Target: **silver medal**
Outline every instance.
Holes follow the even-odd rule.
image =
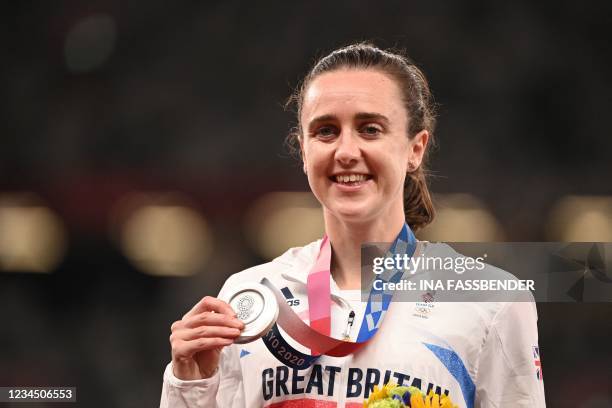
[[[258,339],[266,334],[277,320],[279,309],[276,298],[270,289],[259,283],[249,282],[237,286],[222,295],[221,299],[228,303],[236,313],[238,318],[246,325],[240,336],[235,339],[235,343],[241,344],[251,342]]]

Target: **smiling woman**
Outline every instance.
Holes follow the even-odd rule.
[[[434,209],[425,179],[425,165],[428,146],[433,144],[435,121],[433,98],[427,81],[421,70],[402,54],[386,52],[364,44],[359,44],[334,51],[316,64],[297,91],[290,97],[288,105],[295,104],[299,125],[288,137],[288,144],[295,150],[299,150],[305,159],[305,150],[311,146],[310,139],[314,138],[323,142],[342,144],[336,154],[340,165],[350,169],[337,169],[337,174],[330,174],[330,180],[346,184],[346,178],[355,162],[354,152],[368,144],[359,142],[359,135],[363,142],[376,141],[370,149],[393,149],[399,158],[379,156],[377,151],[371,155],[375,158],[394,160],[400,179],[405,180],[404,191],[406,221],[411,228],[418,229],[433,221]],[[367,180],[374,179],[374,174],[362,174]],[[308,172],[308,162],[304,159],[304,171]],[[370,158],[370,154],[364,150],[364,157]]]
[[[407,114],[401,107],[401,96],[394,81],[380,72],[364,70],[340,70],[321,75],[311,82],[304,98],[304,106],[299,116],[307,133],[299,139],[310,186],[315,195],[324,205],[327,216],[339,221],[352,220],[357,223],[388,222],[390,218],[404,213],[394,209],[403,205],[402,185],[410,163],[414,166],[420,162],[428,139],[428,131],[422,131],[416,138],[407,138]]]
[[[533,303],[462,303],[434,305],[434,294],[422,293],[428,305],[426,313],[415,313],[415,303],[386,301],[382,294],[371,290],[367,302],[361,302],[361,246],[367,242],[388,242],[390,251],[398,257],[439,256],[451,250],[445,245],[417,241],[412,232],[432,222],[434,211],[423,170],[435,123],[429,86],[422,72],[406,56],[362,43],[338,49],[317,62],[289,102],[295,103],[298,125],[288,138],[301,157],[310,188],[322,206],[326,234],[322,239],[300,248],[293,248],[271,262],[231,275],[217,298],[206,296],[171,327],[172,361],[165,370],[161,407],[361,407],[376,387],[391,381],[430,393],[449,395],[460,407],[543,407],[543,387],[533,368],[532,348],[537,346],[536,312]],[[258,318],[271,304],[278,315],[278,322]],[[250,333],[253,325],[263,328],[245,344],[241,333]]]
[[[323,59],[316,65],[290,100],[296,104],[299,125],[289,137],[292,145],[298,145],[311,189],[323,206],[327,232],[336,248],[344,247],[335,254],[334,279],[345,288],[359,288],[359,278],[349,272],[360,268],[359,248],[354,243],[371,242],[373,230],[381,242],[392,242],[399,227],[405,222],[415,231],[433,221],[434,211],[422,166],[435,126],[431,93],[423,73],[405,57],[360,44],[335,51]],[[332,236],[337,231],[351,231],[340,236]]]

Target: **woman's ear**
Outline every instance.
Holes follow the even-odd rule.
[[[429,138],[429,134],[427,130],[422,130],[410,139],[410,145],[409,150],[407,167],[409,171],[414,171],[421,165],[424,155],[426,151]]]

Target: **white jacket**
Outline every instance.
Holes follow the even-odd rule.
[[[422,391],[447,392],[458,407],[544,407],[544,393],[539,356],[536,307],[534,302],[436,302],[392,302],[376,335],[355,354],[344,357],[321,356],[311,368],[297,371],[289,368],[272,356],[261,340],[242,345],[235,344],[222,349],[219,371],[209,379],[186,381],[179,380],[173,375],[171,363],[166,366],[160,408],[201,407],[239,408],[250,407],[338,407],[359,408],[375,383],[380,386],[389,381],[420,387]],[[279,289],[283,288],[289,304],[306,321],[308,316],[307,309],[306,277],[316,259],[320,242],[316,241],[304,247],[291,249],[271,262],[231,275],[220,292],[245,281],[258,282],[265,276]],[[332,280],[332,336],[339,337],[346,330],[349,307],[356,311],[355,326],[351,331],[351,339],[355,341],[365,308],[356,291],[340,291]],[[453,251],[447,245],[419,242],[417,250],[427,256],[436,253]]]

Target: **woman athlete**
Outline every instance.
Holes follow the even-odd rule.
[[[331,248],[329,292],[332,299],[327,327],[330,337],[359,341],[368,330],[378,330],[358,351],[342,357],[323,355],[308,367],[294,368],[279,362],[262,339],[246,344],[234,344],[244,326],[229,305],[218,298],[206,296],[171,327],[172,362],[166,367],[160,407],[360,407],[375,386],[390,382],[418,387],[424,392],[447,393],[459,407],[544,407],[543,385],[533,357],[537,346],[536,308],[533,302],[482,302],[462,303],[438,302],[429,294],[426,310],[409,302],[392,302],[384,312],[361,300],[361,243],[394,241],[403,234],[407,237],[433,220],[434,212],[423,169],[428,147],[432,143],[435,121],[429,87],[423,73],[404,55],[361,43],[333,51],[315,64],[292,99],[297,108],[298,128],[291,137],[299,150],[310,188],[322,206],[327,239],[291,249],[273,261],[232,275],[225,283],[219,296],[244,282],[269,281],[284,294],[294,311],[313,326],[312,310],[309,311],[308,276],[328,244]],[[415,241],[417,253],[428,255],[449,251],[448,246]]]

